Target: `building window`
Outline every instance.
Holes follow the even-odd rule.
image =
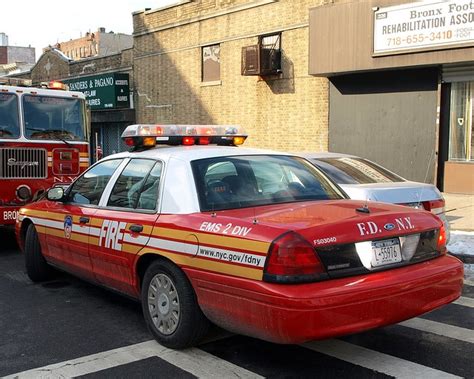
[[[474,161],[474,81],[468,82],[458,82],[452,83],[451,92],[450,123],[449,161]]]
[[[202,82],[206,82],[219,81],[220,79],[220,44],[208,46],[202,48]]]

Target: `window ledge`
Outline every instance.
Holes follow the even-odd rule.
[[[222,85],[222,81],[220,80],[216,81],[211,81],[205,82],[201,82],[201,87],[213,86],[217,86]]]

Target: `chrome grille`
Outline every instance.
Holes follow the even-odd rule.
[[[29,148],[0,148],[0,178],[16,179],[27,178],[47,178],[47,153],[45,149]]]

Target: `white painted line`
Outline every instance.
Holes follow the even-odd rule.
[[[451,338],[470,343],[474,343],[474,331],[466,328],[463,328],[447,324],[429,320],[420,318],[415,318],[397,324],[400,325],[411,328]]]
[[[245,369],[196,348],[192,348],[180,351],[167,348],[159,345],[155,340],[149,341],[116,349],[95,354],[51,365],[22,372],[5,377],[6,378],[60,378],[80,376],[100,371],[138,361],[152,357],[158,357],[198,377],[202,377],[219,379],[224,377],[229,378],[262,378],[262,377]]]
[[[465,297],[460,297],[459,299],[453,302],[453,304],[456,304],[469,307],[474,308],[474,300],[473,298]]]
[[[339,340],[331,339],[333,340],[315,341],[301,345],[307,348],[369,369],[388,375],[403,379],[424,378],[436,379],[445,378],[460,378],[460,377],[438,370],[409,361],[386,354],[375,351],[356,345]]]
[[[464,279],[464,285],[474,286],[474,281],[472,281],[468,279]]]

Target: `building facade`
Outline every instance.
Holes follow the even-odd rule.
[[[197,1],[185,0],[176,5],[133,13],[134,33],[134,64],[135,98],[138,123],[202,124],[238,124],[243,126],[249,135],[246,146],[295,151],[326,151],[328,135],[328,80],[308,75],[309,8],[325,4],[322,0],[300,0],[297,5],[291,0],[205,0]]]
[[[399,0],[336,1],[331,4],[312,8],[310,12],[310,30],[309,74],[329,78],[330,107],[329,122],[329,150],[356,154],[370,158],[413,180],[435,183],[445,192],[474,193],[474,2],[470,0],[456,0],[415,2]]]
[[[12,75],[27,71],[35,64],[35,49],[32,47],[26,47],[10,46],[8,42],[8,36],[4,33],[0,33],[0,76]]]
[[[91,141],[91,152],[96,151],[96,147],[100,146],[105,156],[127,149],[120,138],[123,131],[128,125],[135,123],[135,111],[133,107],[133,88],[132,49],[124,50],[118,53],[101,57],[90,58],[74,61],[57,49],[52,48],[45,51],[31,71],[18,77],[30,78],[34,85],[52,80],[60,80],[69,85],[70,89],[85,93],[90,108],[92,130]]]
[[[119,53],[123,50],[130,49],[133,44],[133,38],[131,35],[120,33],[115,33],[112,31],[106,32],[105,28],[101,27],[95,32],[86,32],[85,35],[78,38],[67,41],[57,43],[54,48],[59,50],[72,60],[77,60],[94,57],[99,57]]]

